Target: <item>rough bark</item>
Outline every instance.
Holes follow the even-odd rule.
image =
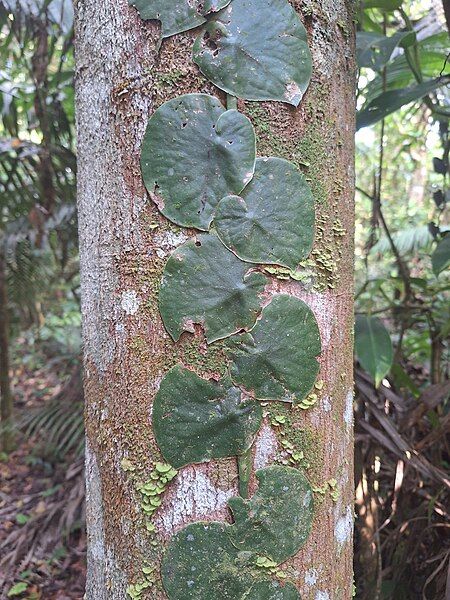
[[[88,600],[124,599],[127,585],[141,581],[144,562],[158,564],[165,541],[184,524],[201,519],[230,519],[225,501],[237,492],[236,463],[231,459],[183,468],[166,493],[155,519],[159,542],[153,546],[145,529],[137,484],[147,478],[155,460],[160,459],[151,430],[151,402],[163,374],[178,361],[191,366],[201,374],[215,374],[224,366],[221,349],[207,348],[200,331],[184,335],[178,344],[171,343],[159,318],[156,303],[158,283],[168,253],[193,232],[179,230],[160,216],[145,194],[139,170],[140,145],[148,117],[163,101],[183,93],[204,91],[225,97],[202,77],[189,57],[196,30],[167,39],[158,52],[159,30],[156,22],[143,23],[125,0],[77,0],[76,19],[79,214],[84,342],[87,440]],[[314,61],[313,81],[298,110],[278,103],[239,102],[239,108],[251,118],[258,133],[258,152],[292,159],[309,177],[317,200],[316,239],[309,285],[274,278],[269,292],[284,291],[304,299],[315,313],[320,326],[323,346],[320,377],[324,382],[316,408],[308,411],[294,410],[291,415],[292,427],[284,433],[305,455],[306,473],[318,491],[313,531],[305,547],[288,565],[304,600],[350,599],[352,594],[353,452],[352,436],[353,176],[354,90],[353,3],[349,0],[292,2],[307,28]],[[269,415],[254,448],[254,465],[261,468],[280,453],[280,435],[271,424]],[[166,598],[157,578],[147,598]],[[336,493],[331,488],[326,482],[336,479]]]

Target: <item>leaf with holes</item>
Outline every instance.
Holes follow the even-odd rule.
[[[311,529],[313,516],[313,496],[311,487],[308,481],[300,471],[290,467],[272,466],[255,472],[260,486],[249,501],[236,496],[228,501],[233,514],[235,523],[230,530],[231,539],[239,551],[267,557],[278,564],[295,555],[308,538]]]
[[[255,400],[243,397],[241,390],[223,382],[206,381],[187,369],[177,366],[169,371],[162,381],[153,405],[153,422],[155,437],[164,459],[176,468],[195,463],[242,454],[250,447],[256,434],[260,427],[262,418],[262,409]]]
[[[305,29],[291,5],[285,0],[234,0],[230,5],[210,18],[202,33],[195,42],[193,52],[194,60],[208,79],[221,89],[232,95],[249,100],[279,100],[297,106],[300,102],[308,86],[311,77],[312,63]]]
[[[393,359],[393,351],[392,342],[389,333],[381,321],[376,317],[357,315],[355,325],[355,345],[356,353],[363,368],[374,378],[376,387],[378,387],[382,380],[389,371],[391,367]]]
[[[311,191],[304,177],[292,163],[283,159],[270,157],[257,159],[254,177],[239,196],[226,196],[219,204],[214,220],[220,240],[242,260],[256,263],[277,264],[294,269],[300,261],[308,256],[312,247],[314,235],[314,203]]]
[[[241,261],[222,244],[215,234],[203,234],[177,248],[167,262],[162,280],[159,298],[160,311],[165,327],[173,339],[177,341],[183,331],[193,331],[193,324],[197,323],[203,326],[208,343],[227,337],[243,329],[252,328],[260,309],[259,296],[263,291],[267,279],[260,273],[252,271],[252,265]]]
[[[168,37],[177,33],[183,32],[203,24],[206,20],[206,16],[221,9],[229,4],[231,0],[172,0],[169,2],[166,0],[129,0],[129,4],[137,9],[142,19],[155,19],[161,21],[162,25],[162,37]]]
[[[195,227],[202,230],[208,230],[217,204],[226,194],[238,194],[252,178],[255,166],[256,146],[254,129],[248,118],[235,110],[225,110],[219,100],[205,94],[188,94],[168,101],[153,114],[149,121],[142,146],[141,165],[144,182],[152,198],[162,213],[171,221],[185,227]]]
[[[321,352],[320,334],[314,314],[305,303],[298,299],[287,295],[276,295],[263,311],[260,319],[249,333],[235,336],[228,341],[229,350],[233,363],[231,370],[232,379],[236,384],[240,385],[260,399],[282,400],[296,403],[304,399],[311,389],[318,374],[319,366],[316,358]]]

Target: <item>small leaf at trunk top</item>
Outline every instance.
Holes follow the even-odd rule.
[[[203,325],[208,343],[231,335],[242,329],[248,329],[252,327],[260,310],[259,295],[262,293],[267,279],[260,273],[251,271],[252,265],[241,261],[221,243],[215,234],[203,234],[177,248],[167,261],[162,280],[159,298],[160,311],[165,327],[174,340],[178,340],[183,331],[192,331],[194,322]]]
[[[283,159],[270,157],[257,159],[254,177],[239,196],[228,196],[220,201],[216,214],[215,223],[219,237],[227,247],[237,254],[242,260],[250,262],[281,265],[294,269],[300,261],[308,256],[311,250],[314,236],[314,203],[311,191],[304,177],[292,163]]]
[[[167,37],[196,27],[204,23],[208,14],[219,10],[229,4],[230,0],[171,0],[169,3],[168,0],[129,0],[129,4],[137,9],[142,19],[155,19],[161,21],[162,25],[162,36]]]
[[[203,33],[196,41],[194,47],[194,60],[208,79],[220,88],[235,96],[250,100],[279,100],[297,106],[300,102],[308,86],[311,77],[312,63],[305,29],[298,16],[287,0],[234,0],[229,6],[211,17]]]
[[[376,387],[378,387],[382,380],[389,371],[391,367],[393,359],[393,351],[391,339],[389,333],[379,318],[361,315],[357,315],[355,325],[355,343],[356,353],[363,368],[374,378]]]
[[[160,210],[169,220],[182,226],[208,230],[216,207],[221,198],[228,194],[239,194],[253,176],[256,152],[255,132],[249,119],[235,110],[226,111],[218,99],[204,94],[188,94],[170,100],[161,106],[150,118],[142,145],[141,167],[145,185]]]
[[[255,395],[258,399],[265,399],[301,402],[310,391],[318,374],[319,366],[316,358],[321,352],[320,334],[316,320],[312,311],[305,303],[298,299],[287,295],[276,295],[263,311],[260,319],[249,333],[235,336],[228,341],[230,355],[233,361],[231,372],[233,381]]]
[[[206,381],[187,369],[177,366],[169,371],[162,381],[153,405],[153,423],[156,440],[165,460],[176,468],[189,464],[242,454],[249,448],[261,424],[263,410],[255,400],[243,397],[240,389],[221,383]]]

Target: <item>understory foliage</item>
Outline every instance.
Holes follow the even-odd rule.
[[[437,0],[368,0],[361,2],[357,13],[359,74],[358,93],[356,252],[356,449],[356,514],[355,579],[356,597],[365,600],[439,600],[449,593],[447,580],[450,554],[449,521],[449,427],[448,339],[450,330],[448,263],[450,239],[448,218],[449,184],[449,37],[442,3]],[[79,562],[83,552],[83,492],[81,456],[83,452],[82,395],[79,359],[80,321],[75,202],[76,157],[74,141],[72,11],[70,0],[0,0],[0,253],[5,257],[11,363],[9,373],[15,408],[12,421],[1,426],[12,430],[18,449],[1,455],[1,472],[8,488],[0,506],[0,588],[5,596],[29,598],[52,597],[51,583]],[[23,488],[20,481],[26,467],[35,475],[35,487]],[[206,73],[208,60],[198,47],[194,58]],[[76,584],[66,579],[65,595],[77,597]],[[167,14],[167,35],[173,33],[172,13]],[[240,242],[227,232],[227,247]],[[224,209],[235,211],[231,197]],[[82,583],[84,569],[74,570]],[[137,9],[147,3],[136,0]]]

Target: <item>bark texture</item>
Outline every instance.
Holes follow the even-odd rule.
[[[166,100],[187,92],[206,92],[225,97],[202,77],[190,58],[196,30],[165,40],[158,52],[159,30],[157,22],[143,22],[125,0],[77,0],[76,19],[79,218],[83,305],[87,442],[88,600],[125,599],[127,586],[142,581],[144,564],[157,565],[152,587],[142,598],[166,598],[157,576],[163,546],[175,531],[193,520],[230,519],[225,502],[237,492],[236,461],[226,460],[183,468],[167,490],[155,519],[157,538],[147,533],[137,485],[149,478],[153,463],[160,458],[152,434],[150,405],[163,375],[173,364],[184,363],[203,375],[217,375],[224,368],[221,346],[207,347],[200,330],[172,344],[162,325],[156,304],[158,285],[168,253],[193,233],[171,225],[155,210],[143,187],[139,166],[140,145],[149,115]],[[258,154],[290,158],[310,178],[316,201],[316,240],[306,284],[273,278],[267,293],[284,291],[307,301],[320,324],[323,349],[319,379],[324,381],[314,410],[292,410],[284,437],[304,453],[306,472],[316,490],[316,515],[311,536],[303,550],[289,562],[289,572],[305,600],[349,600],[352,596],[353,458],[352,419],[353,231],[353,169],[354,99],[353,2],[349,0],[308,0],[292,2],[307,28],[314,64],[313,81],[298,110],[279,103],[239,102],[239,109],[251,118],[258,135]],[[284,455],[279,428],[273,427],[269,413],[254,448],[254,466],[259,468]]]

